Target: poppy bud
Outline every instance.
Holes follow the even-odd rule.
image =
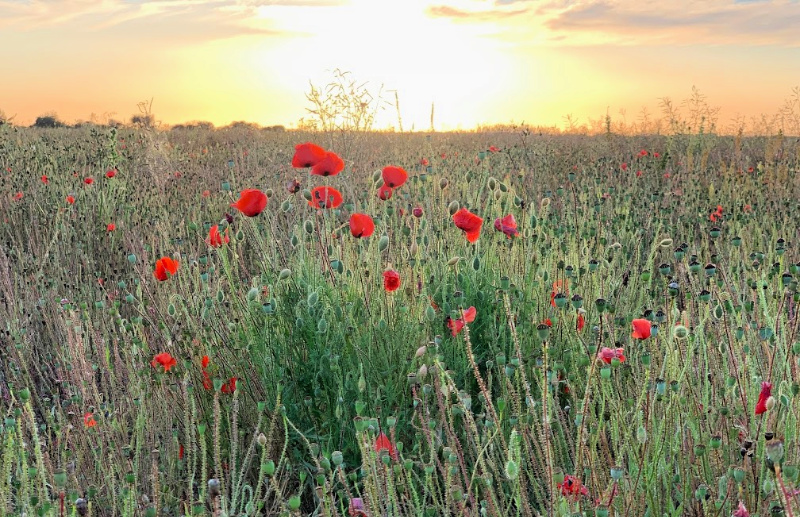
[[[208,481],[209,497],[213,499],[220,496],[220,482],[217,478],[213,478]]]
[[[263,447],[265,446],[267,442],[267,437],[263,434],[265,433],[260,433],[257,438],[257,441],[260,446]]]
[[[671,247],[673,243],[673,239],[669,238],[668,238],[661,240],[659,245],[662,247],[667,248]]]
[[[776,400],[774,396],[769,396],[766,401],[766,408],[768,411],[773,409],[776,404]]]
[[[493,177],[489,177],[487,184],[488,188],[493,191],[497,189],[498,184],[497,180]]]
[[[281,211],[285,213],[289,212],[292,208],[292,206],[289,200],[288,199],[283,202],[280,206]]]
[[[285,268],[280,271],[279,276],[279,280],[284,280],[290,277],[292,273],[290,269],[286,268]]]
[[[382,185],[383,184],[382,177],[382,170],[376,170],[373,174],[372,178],[373,182],[374,182],[376,183],[380,181]]]
[[[303,197],[308,201],[311,201],[312,199],[312,195],[310,190],[306,189],[304,189],[302,193]]]
[[[541,208],[544,209],[548,208],[551,202],[551,199],[549,198],[544,198],[541,203]]]
[[[273,195],[274,194],[273,189],[269,188],[270,189],[266,189],[264,192],[267,197],[267,198],[271,198]]]
[[[378,248],[380,252],[382,252],[386,250],[389,246],[389,238],[387,235],[383,235],[380,239],[378,244]]]
[[[306,233],[311,234],[312,234],[314,229],[314,225],[312,221],[307,219],[304,223],[304,229]]]
[[[446,178],[442,178],[439,183],[440,189],[444,190],[447,186],[448,186],[449,182]]]

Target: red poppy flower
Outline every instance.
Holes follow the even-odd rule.
[[[623,162],[620,167],[621,167],[621,170],[626,171],[628,167],[628,164]]]
[[[555,298],[562,288],[564,288],[564,283],[563,279],[558,279],[553,283],[550,298],[550,303],[552,307],[557,307],[555,302]],[[568,294],[570,289],[566,285],[566,294]]]
[[[471,243],[473,243],[477,241],[479,237],[481,228],[483,222],[482,218],[470,212],[466,208],[462,208],[453,215],[453,220],[456,226],[465,232],[467,240]]]
[[[70,195],[69,194],[66,198],[67,203],[68,203],[71,205],[75,203],[75,199],[74,196]]]
[[[649,320],[645,319],[634,319],[632,322],[633,329],[632,336],[635,339],[643,340],[649,338],[651,335],[651,324]]]
[[[499,152],[500,150],[499,148],[493,145],[491,146],[490,146],[488,150],[493,153]]]
[[[542,323],[548,327],[552,327],[553,325],[552,321],[549,317],[542,322]]]
[[[106,177],[110,179],[115,177],[117,172],[115,169],[109,169],[105,174]]]
[[[494,223],[495,229],[505,234],[509,238],[513,237],[518,235],[517,224],[512,213],[502,218],[497,218]]]
[[[202,193],[202,197],[207,198],[211,196],[210,190],[204,190]]]
[[[22,191],[19,191],[13,196],[16,201],[17,199],[17,201],[22,199],[24,195]]]
[[[47,176],[46,175],[42,175],[41,178],[42,183],[47,184],[49,183],[49,180]]]
[[[385,185],[392,189],[397,188],[404,184],[408,178],[408,173],[402,168],[395,166],[388,166],[382,169],[382,176]]]
[[[303,168],[312,167],[321,161],[326,158],[326,152],[321,146],[308,142],[306,143],[295,145],[295,153],[292,159],[292,166],[296,168]]]
[[[577,317],[576,328],[578,332],[582,331],[585,326],[585,319],[584,317],[580,312]]]
[[[206,242],[209,246],[216,247],[220,247],[224,244],[227,244],[230,240],[228,233],[228,228],[226,228],[224,236],[220,234],[218,229],[218,225],[215,225],[210,228],[209,232],[209,236],[207,237]]]
[[[420,161],[420,165],[424,166],[428,166],[429,164],[429,162],[427,158],[422,158]]]
[[[323,159],[315,164],[312,168],[311,174],[322,176],[333,176],[339,174],[344,168],[344,162],[335,152],[328,151]]]
[[[160,281],[166,281],[170,276],[174,276],[177,272],[180,263],[169,257],[162,257],[156,261],[154,276]]]
[[[257,189],[246,189],[241,192],[239,200],[235,203],[232,203],[230,206],[237,208],[242,214],[248,217],[254,217],[260,214],[265,209],[268,199],[264,193]]]
[[[378,192],[378,196],[381,200],[385,201],[391,198],[393,194],[393,189],[387,185],[385,184],[379,188]]]
[[[748,170],[748,172],[752,173],[753,171],[754,173],[754,167],[749,167]]]
[[[457,319],[453,319],[449,317],[446,320],[446,326],[450,329],[452,336],[456,336],[464,327],[466,323],[470,323],[474,321],[476,317],[477,312],[474,306],[471,307],[463,311],[462,317]]]
[[[384,287],[387,292],[392,292],[396,290],[400,287],[401,282],[400,277],[397,271],[393,270],[388,270],[383,273],[384,281]]]
[[[396,461],[398,458],[397,450],[388,437],[385,433],[381,432],[376,439],[375,444],[375,450],[379,455],[382,451],[386,451],[392,459]]]
[[[580,480],[571,475],[565,475],[562,483],[557,484],[557,488],[559,488],[563,496],[567,496],[575,498],[578,496],[589,496],[588,489],[584,486],[582,484]]]
[[[231,377],[226,383],[222,385],[221,390],[222,393],[229,394],[233,393],[236,389],[237,377]]]
[[[644,173],[640,170],[637,170],[636,175],[637,177],[641,177],[643,174]]]
[[[87,185],[92,185],[94,181],[93,178],[89,177],[85,178],[84,179],[84,183]]]
[[[750,517],[750,513],[749,512],[742,501],[740,500],[737,508],[731,516],[732,517]]]
[[[171,367],[175,366],[177,363],[176,359],[166,352],[164,352],[154,356],[153,360],[150,363],[152,367],[157,368],[160,364],[164,369],[165,373],[169,371]]]
[[[761,389],[759,396],[758,401],[755,408],[755,414],[758,415],[765,413],[767,410],[767,402],[771,395],[772,383],[768,382],[762,382]]]
[[[375,227],[373,219],[368,214],[355,213],[350,216],[349,223],[351,234],[357,238],[368,237],[373,234]]]
[[[417,206],[412,209],[412,215],[416,218],[421,218],[423,214],[423,210],[422,207]]]
[[[342,194],[336,188],[325,186],[324,186],[314,188],[311,192],[313,198],[308,202],[310,206],[320,209],[338,208],[342,204],[343,200]]]
[[[91,412],[86,412],[84,415],[84,421],[85,427],[90,428],[94,427],[98,424],[97,423]]]
[[[653,155],[654,158],[658,158],[660,157],[660,153],[656,152],[654,152]]]
[[[643,157],[648,155],[648,151],[647,151],[644,149],[642,149],[639,153],[639,157]]]
[[[185,452],[183,444],[179,444],[179,446],[178,459],[181,460],[184,458]]]
[[[624,349],[622,348],[615,348],[602,347],[598,357],[606,364],[611,364],[612,360],[615,358],[619,359],[620,362],[625,362]]]
[[[107,232],[112,232],[116,230],[116,226],[115,223],[108,223],[107,228]]]

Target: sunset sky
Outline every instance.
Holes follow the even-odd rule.
[[[0,109],[20,124],[29,124],[42,113],[54,112],[64,121],[112,118],[128,121],[141,100],[153,98],[153,113],[166,124],[205,119],[221,126],[236,120],[293,126],[306,114],[309,81],[320,86],[330,81],[333,68],[344,69],[376,90],[382,84],[391,103],[397,90],[405,130],[429,128],[431,102],[435,104],[436,130],[512,121],[562,126],[568,113],[580,123],[608,114],[634,122],[644,106],[654,118],[659,116],[659,98],[669,97],[679,104],[696,86],[720,112],[720,125],[729,124],[734,117],[776,113],[800,83],[800,1],[669,0],[152,0],[0,0]],[[380,127],[397,123],[394,106],[381,113]]]

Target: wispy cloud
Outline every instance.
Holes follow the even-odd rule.
[[[658,44],[679,45],[707,44],[714,45],[770,45],[792,47],[800,46],[797,29],[800,24],[800,0],[708,0],[701,2],[694,0],[673,0],[666,2],[659,0],[546,0],[539,2],[528,0],[461,0],[444,0],[428,10],[430,16],[446,17],[458,22],[505,24],[505,30],[498,35],[563,45],[621,44],[626,45]]]
[[[124,29],[129,33],[157,37],[161,34],[179,41],[203,41],[256,34],[263,35],[276,35],[284,33],[271,26],[269,20],[256,16],[258,9],[271,5],[291,6],[330,5],[334,0],[164,0],[0,0],[0,28],[21,31],[32,31],[79,26],[82,31],[102,32],[117,29]]]

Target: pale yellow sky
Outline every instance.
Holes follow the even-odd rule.
[[[0,45],[4,70],[0,82],[0,109],[20,124],[29,124],[40,114],[53,111],[68,123],[94,114],[128,121],[139,101],[152,98],[155,118],[169,124],[204,119],[221,126],[235,120],[294,126],[305,114],[309,81],[321,86],[330,80],[332,69],[348,70],[375,90],[382,84],[391,102],[397,89],[404,128],[428,129],[431,103],[435,103],[436,129],[468,128],[483,123],[521,122],[562,126],[568,113],[581,124],[606,114],[633,123],[645,106],[653,118],[659,117],[659,97],[670,97],[679,104],[696,85],[713,106],[720,106],[720,126],[727,126],[734,117],[776,113],[800,83],[800,3],[796,0],[756,1],[712,0],[494,0],[0,0]],[[397,124],[393,105],[380,115],[379,126]]]

